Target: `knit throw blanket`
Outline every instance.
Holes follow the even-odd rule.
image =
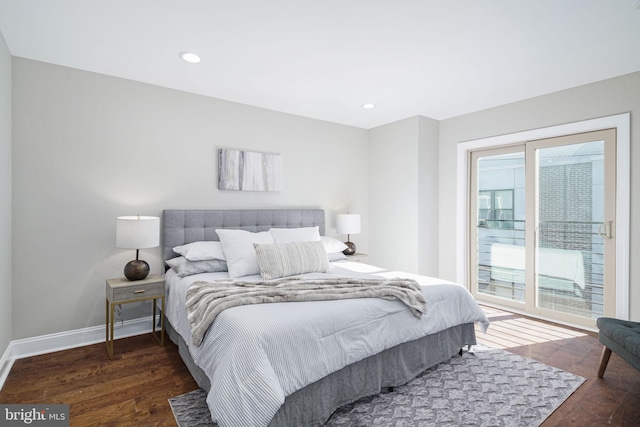
[[[243,305],[263,303],[313,301],[365,298],[380,298],[402,301],[418,319],[426,310],[426,301],[418,283],[414,280],[398,278],[388,279],[356,279],[352,278],[306,279],[291,277],[270,281],[261,282],[223,281],[213,283],[201,281],[195,282],[188,288],[186,298],[186,310],[191,328],[193,345],[200,346],[206,332],[219,313],[228,308]]]

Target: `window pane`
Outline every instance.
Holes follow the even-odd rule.
[[[508,299],[524,303],[524,277],[525,263],[524,240],[524,152],[479,157],[477,165],[478,198],[477,227],[477,280],[479,293]]]
[[[537,149],[538,204],[537,209],[538,230],[536,242],[536,283],[537,306],[584,317],[595,318],[603,316],[603,256],[602,237],[598,235],[598,227],[603,223],[604,179],[603,173],[604,141],[590,142]]]

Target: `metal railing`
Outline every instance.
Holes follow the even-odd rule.
[[[569,251],[573,254],[580,253],[582,260],[581,270],[585,279],[577,283],[565,277],[557,277],[538,274],[537,305],[586,317],[594,318],[603,315],[604,285],[603,269],[604,265],[604,247],[602,238],[598,233],[599,222],[573,221],[544,221],[539,224],[536,231],[538,248]],[[477,237],[478,289],[481,293],[523,302],[526,289],[524,277],[524,261],[515,263],[521,268],[510,268],[492,263],[492,246],[498,244],[525,247],[525,221],[509,219],[484,219],[478,221]]]

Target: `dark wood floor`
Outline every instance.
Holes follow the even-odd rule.
[[[0,392],[0,403],[70,404],[70,426],[177,426],[167,399],[194,390],[198,388],[178,354],[177,347],[167,338],[165,347],[160,347],[149,334],[114,341],[114,360],[109,360],[104,343],[62,351],[15,361],[3,388]]]
[[[564,370],[586,378],[586,382],[572,395],[543,423],[541,427],[592,426],[640,426],[640,373],[616,355],[612,354],[603,378],[598,378],[597,373],[602,347],[597,338],[597,334],[524,317],[488,307],[482,307],[491,321],[491,325],[487,334],[477,331],[478,341]]]
[[[176,347],[169,341],[164,348],[158,346],[149,334],[116,341],[114,361],[107,359],[104,343],[23,359],[16,361],[0,394],[0,403],[70,404],[71,426],[176,426],[167,398],[198,388],[179,357]],[[596,377],[601,349],[595,334],[556,325],[485,307],[492,324],[488,334],[478,333],[479,342],[498,347],[585,377],[587,381],[553,414],[544,422],[543,427],[558,426],[640,426],[640,373],[613,354],[603,380]]]

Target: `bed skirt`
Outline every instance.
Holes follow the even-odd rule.
[[[313,427],[324,424],[337,408],[355,401],[363,397],[378,394],[385,388],[398,386],[406,383],[427,369],[452,357],[466,345],[476,345],[476,338],[473,322],[450,328],[435,334],[399,345],[345,367],[287,396],[284,403],[271,421],[268,427],[283,427],[290,426]],[[201,369],[194,362],[183,339],[174,329],[166,317],[167,333],[171,340],[178,345],[179,352],[187,367],[200,388],[209,391],[211,387],[209,380]]]

